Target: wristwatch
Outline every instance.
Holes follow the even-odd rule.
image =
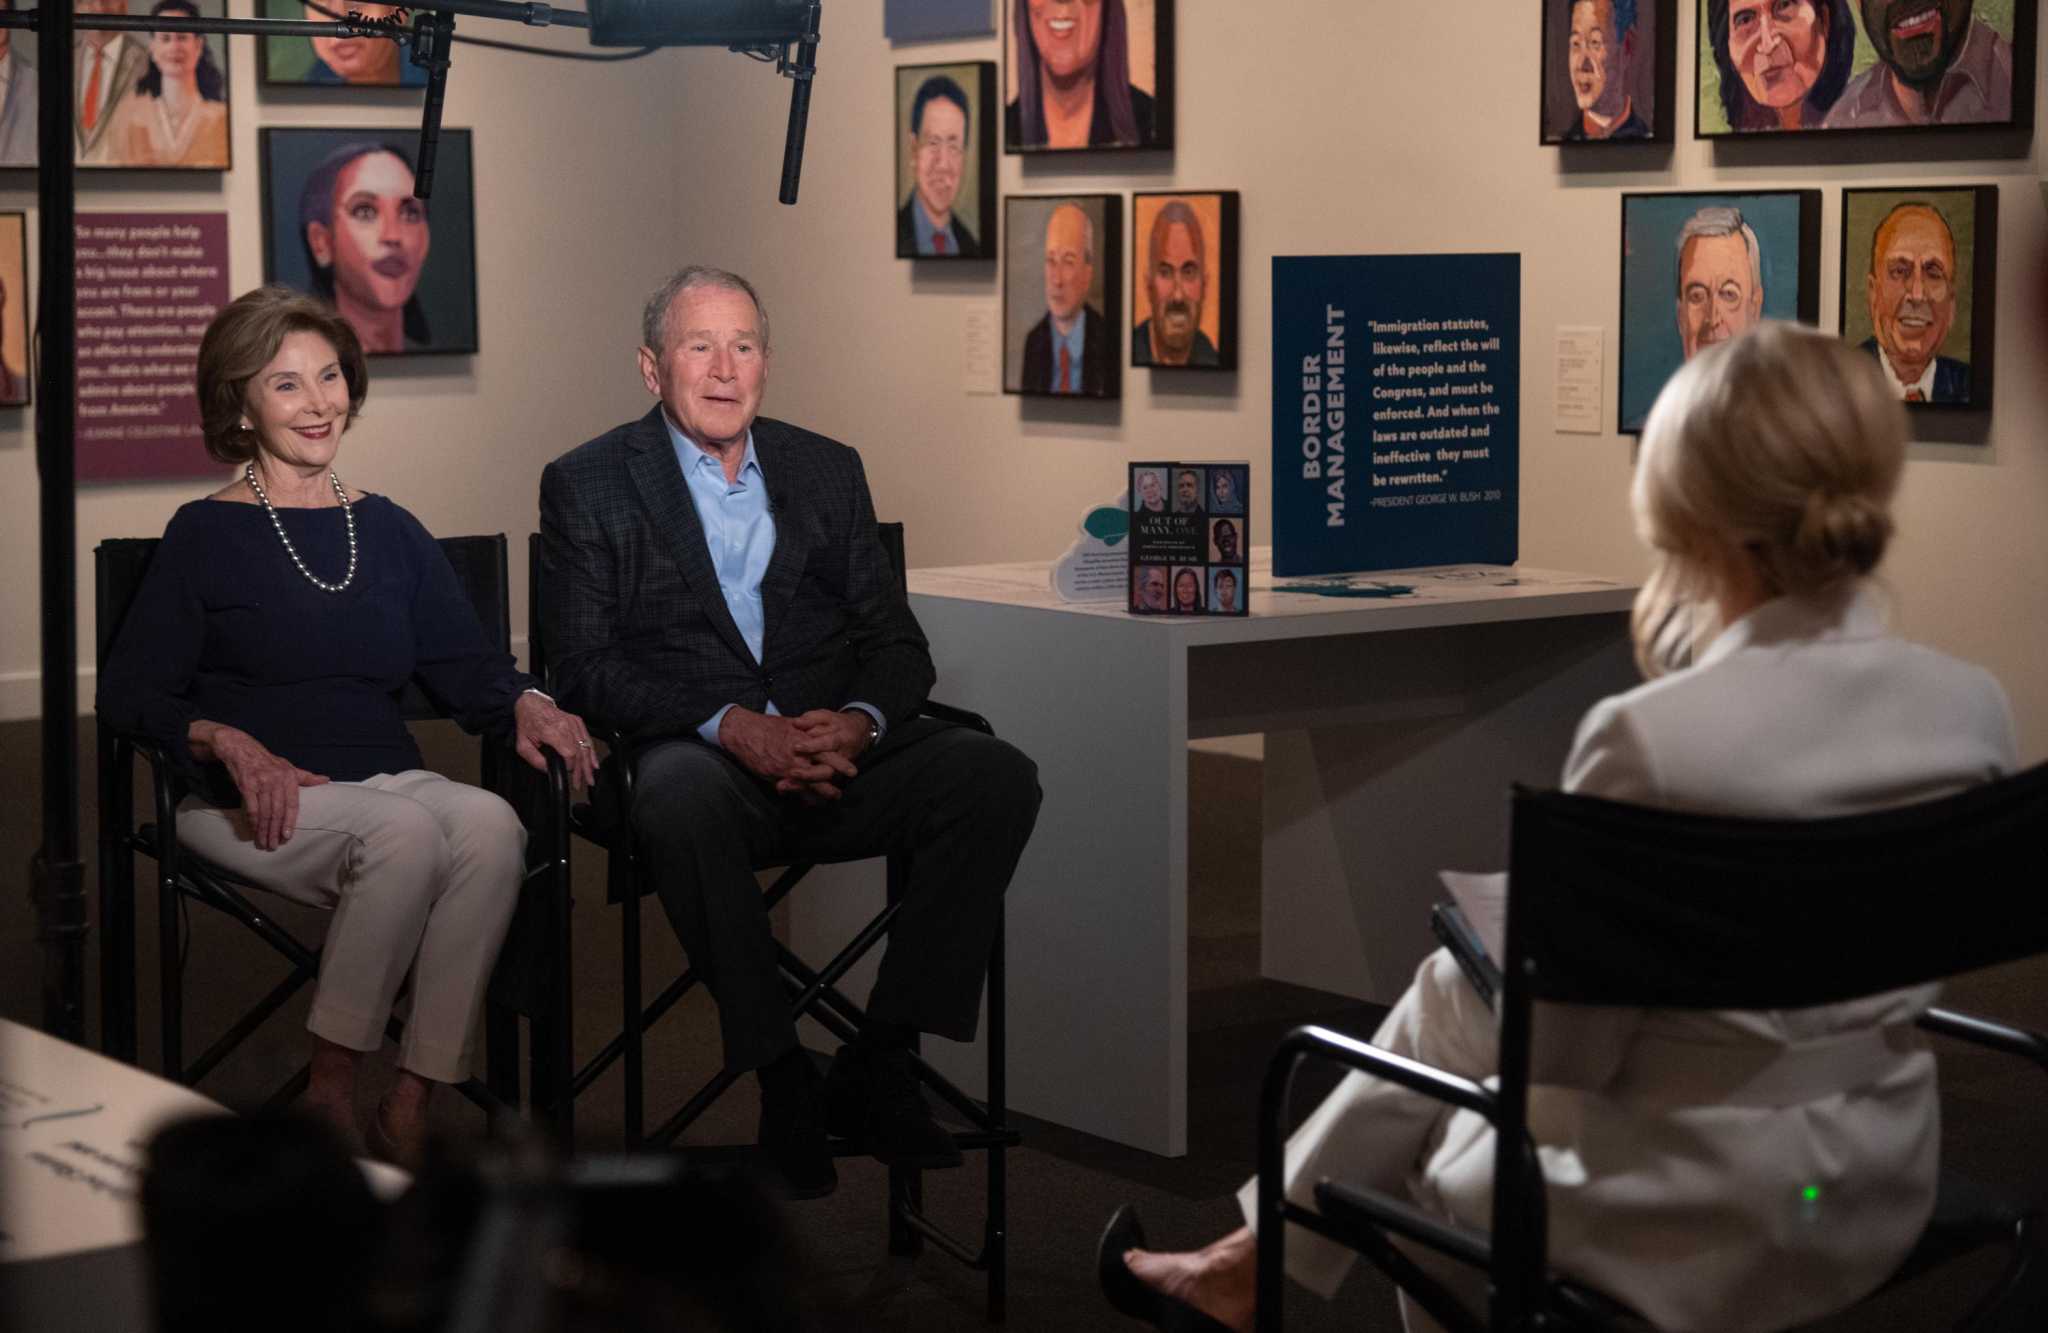
[[[878,743],[881,737],[881,728],[874,716],[863,709],[845,709],[841,711],[849,715],[855,716],[867,723],[868,729],[868,737],[867,744],[863,749],[871,748]]]

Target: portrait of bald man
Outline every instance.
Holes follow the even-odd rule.
[[[1208,248],[1200,218],[1186,200],[1169,199],[1159,208],[1151,226],[1140,274],[1151,314],[1133,330],[1133,365],[1217,367],[1221,362],[1215,343],[1202,328],[1208,289]]]
[[[1851,190],[1844,193],[1842,335],[1876,358],[1892,391],[1906,404],[1988,406],[1991,293],[1975,284],[1978,274],[1993,272],[1997,200],[1995,186],[1925,190]]]
[[[1005,346],[1005,391],[1030,395],[1110,398],[1120,395],[1120,255],[1121,199],[1110,194],[1054,198],[1012,197],[1006,201]]]

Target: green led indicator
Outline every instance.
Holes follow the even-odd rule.
[[[1803,1188],[1801,1193],[1804,1201],[1809,1203],[1817,1201],[1821,1192],[1818,1186],[1810,1185]]]

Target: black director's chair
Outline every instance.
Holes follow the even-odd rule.
[[[1548,1268],[1544,1182],[1526,1122],[1535,1002],[1693,1009],[1787,1009],[1839,1003],[2048,952],[2048,914],[2040,909],[2048,810],[2047,766],[1924,804],[1844,817],[1791,822],[1681,814],[1583,796],[1514,789],[1497,1091],[1322,1029],[1300,1028],[1285,1038],[1265,1077],[1259,1150],[1258,1326],[1262,1333],[1280,1329],[1286,1223],[1298,1224],[1363,1252],[1440,1323],[1457,1333],[1582,1329],[1651,1332],[1636,1312]],[[1332,1180],[1316,1183],[1314,1210],[1284,1200],[1281,1190],[1287,1100],[1295,1068],[1306,1057],[1329,1059],[1488,1118],[1497,1133],[1492,1233],[1454,1225],[1387,1194]],[[2031,1265],[2042,1203],[1943,1172],[1931,1221],[1917,1246],[1878,1294],[1964,1254],[1994,1244],[2007,1248],[2006,1268],[1958,1328],[1985,1329]],[[2031,1060],[2048,1071],[2048,1037],[1950,1010],[1928,1009],[1923,1029]],[[1486,1276],[1492,1308],[1473,1311],[1394,1245],[1396,1236]]]
[[[134,855],[145,854],[157,863],[161,1065],[165,1077],[194,1086],[318,973],[319,951],[287,931],[259,904],[260,887],[181,848],[175,834],[175,803],[169,759],[153,741],[115,728],[101,718],[97,730],[100,807],[99,874],[103,1050],[131,1064],[138,1058]],[[185,1059],[183,982],[186,965],[179,928],[182,905],[193,901],[223,913],[261,939],[285,960],[289,972],[196,1058]],[[509,652],[509,605],[506,539],[497,534],[439,540],[493,647]],[[102,669],[159,542],[152,539],[109,539],[96,547],[97,660]],[[486,1024],[490,1087],[471,1079],[457,1089],[487,1111],[517,1103],[516,1018],[499,999],[500,983],[496,978]],[[521,914],[566,914],[565,864],[550,853],[563,840],[559,832],[535,828]],[[525,767],[505,743],[485,738],[481,746],[482,786],[503,792],[508,771]],[[132,761],[140,755],[150,772],[152,821],[136,827]],[[448,715],[410,681],[401,699],[407,721],[442,719]],[[283,1105],[304,1091],[309,1069],[303,1067],[269,1099],[268,1108]],[[545,1017],[537,1019],[536,1043],[546,1038]],[[401,1028],[394,1016],[386,1030],[395,1040]]]
[[[625,1136],[629,1146],[669,1146],[743,1075],[724,1067],[653,1131],[644,1131],[644,1033],[699,983],[690,967],[642,1006],[640,899],[654,891],[631,832],[634,764],[621,738],[611,734],[592,804],[569,807],[566,791],[555,794],[566,827],[607,851],[607,900],[621,907],[622,1031],[579,1068],[569,1050],[567,1010],[549,1024],[562,1038],[538,1059],[533,1074],[535,1105],[547,1104],[565,1134],[572,1122],[573,1101],[614,1063],[623,1063]],[[963,1118],[970,1128],[953,1134],[960,1150],[987,1152],[987,1207],[979,1250],[939,1229],[923,1212],[923,1172],[915,1167],[891,1166],[888,1210],[890,1254],[915,1255],[926,1241],[968,1266],[986,1273],[989,1318],[1003,1319],[1006,1296],[1006,1152],[1022,1139],[1006,1122],[1004,936],[999,919],[987,971],[987,1100],[976,1102],[912,1051],[912,1064],[921,1082]],[[838,987],[845,973],[886,936],[899,907],[906,866],[890,858],[886,906],[821,968],[815,968],[777,941],[778,966],[794,1015],[815,1020],[842,1042],[854,1040],[866,1016]],[[547,590],[540,534],[529,536],[529,670],[550,681],[543,631]],[[897,574],[900,593],[908,590],[901,523],[878,524],[880,540]],[[975,714],[927,700],[922,714],[993,735],[989,722]],[[787,866],[764,894],[770,910],[787,898],[812,865]],[[549,966],[565,978],[569,967],[567,927],[556,938]],[[837,1142],[835,1156],[859,1155],[857,1146]]]

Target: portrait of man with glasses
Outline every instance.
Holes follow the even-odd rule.
[[[984,62],[964,65],[905,67],[898,70],[898,115],[901,147],[898,166],[897,257],[902,258],[985,258],[989,253],[977,235],[993,212],[993,137],[982,127],[981,109],[992,102],[993,66]]]

